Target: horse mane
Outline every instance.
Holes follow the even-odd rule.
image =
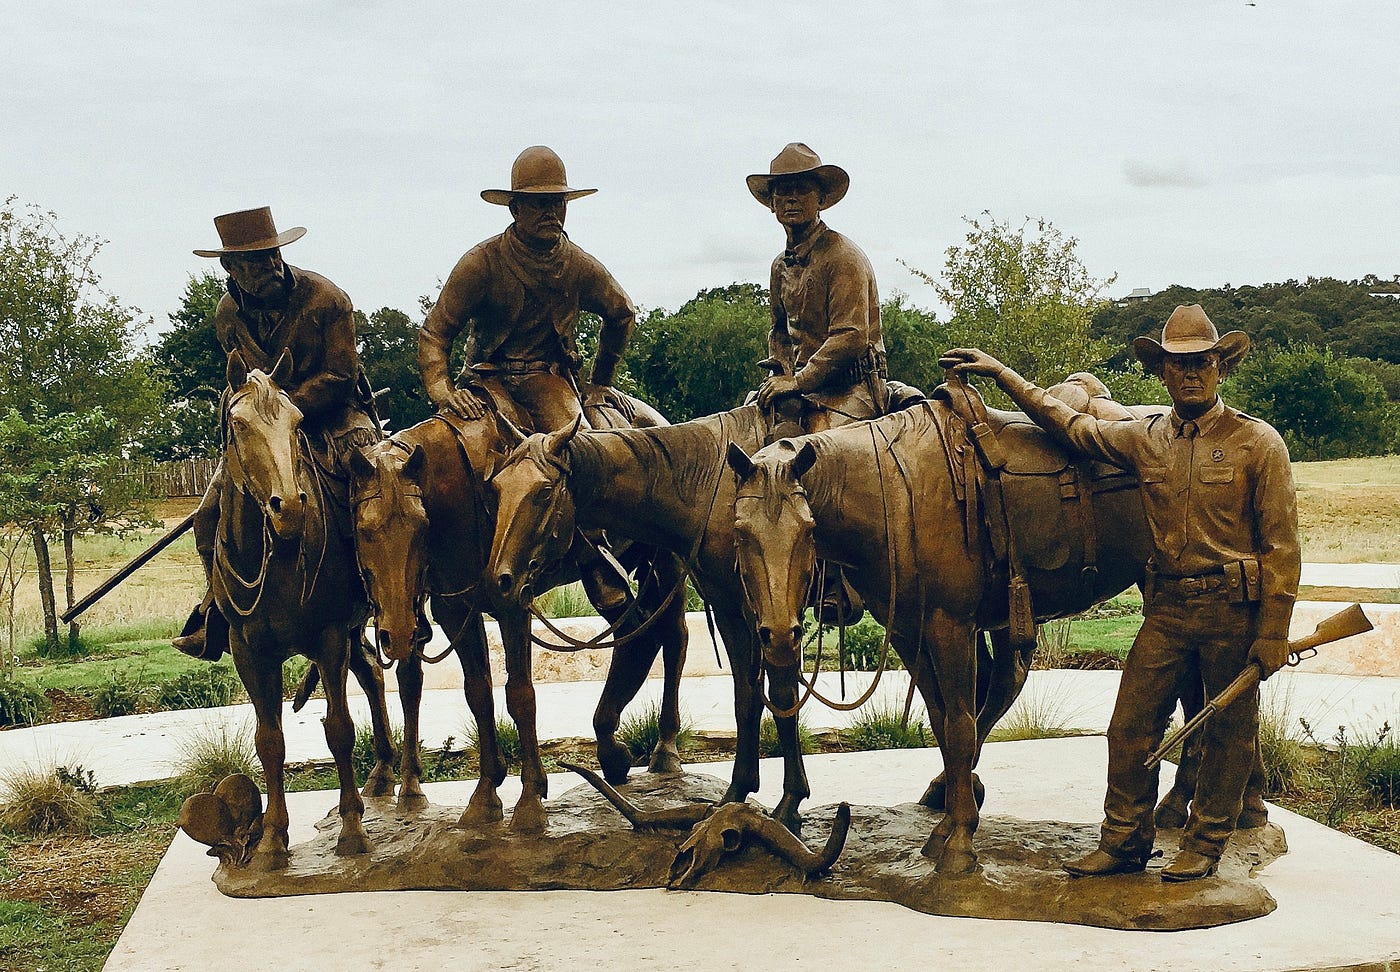
[[[229,412],[235,399],[247,395],[251,397],[254,409],[262,420],[269,423],[276,420],[282,407],[290,402],[281,388],[272,381],[270,375],[258,369],[248,372],[246,383],[231,394],[225,397],[222,418],[226,424]]]
[[[594,430],[577,435],[568,447],[575,469],[610,469],[616,466],[618,452],[645,474],[645,492],[649,497],[662,490],[673,491],[688,504],[707,504],[717,476],[723,472],[727,442],[734,441],[752,453],[762,444],[765,426],[760,409],[751,405],[673,425],[636,429]],[[578,503],[585,504],[597,499],[608,486],[602,475],[574,476],[572,487]]]

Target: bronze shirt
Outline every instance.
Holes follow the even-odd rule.
[[[635,310],[628,296],[600,262],[564,237],[548,261],[532,261],[509,230],[470,249],[455,265],[423,327],[419,344],[419,368],[430,394],[450,385],[448,362],[452,344],[461,331],[470,325],[467,365],[539,360],[577,371],[578,365],[576,330],[579,311],[597,313],[603,321],[599,348],[621,354],[633,327]]]
[[[1194,437],[1174,411],[1141,419],[1106,421],[1078,412],[1030,382],[1003,381],[1008,392],[1031,417],[1079,452],[1134,472],[1140,480],[1140,493],[1153,538],[1152,562],[1156,570],[1168,575],[1191,576],[1212,572],[1230,562],[1257,558],[1261,566],[1259,637],[1286,638],[1301,569],[1295,490],[1286,445],[1271,425],[1226,406],[1220,399],[1196,423]]]
[[[799,391],[808,395],[848,390],[850,369],[874,350],[884,356],[878,292],[874,274],[866,255],[850,240],[819,222],[812,235],[792,250],[786,251],[772,262],[770,282],[772,325],[769,337],[769,354],[788,365],[796,379]]]

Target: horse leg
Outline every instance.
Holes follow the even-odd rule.
[[[678,749],[677,739],[681,726],[679,692],[688,646],[688,629],[685,616],[685,591],[680,591],[665,609],[664,616],[656,622],[656,638],[661,642],[664,670],[663,693],[659,719],[659,738],[647,770],[653,773],[676,774],[683,772]],[[685,576],[679,559],[673,556],[664,556],[662,564],[658,564],[657,583],[649,595],[660,605],[676,586],[685,583]]]
[[[528,618],[524,611],[513,607],[497,611],[504,645],[507,674],[506,695],[507,708],[517,726],[520,742],[522,767],[521,772],[522,794],[513,811],[510,827],[514,831],[524,833],[540,833],[546,828],[547,817],[543,801],[547,794],[548,781],[542,766],[537,735],[536,700],[532,679]]]
[[[429,802],[421,786],[422,769],[421,756],[420,717],[424,677],[422,658],[416,652],[398,663],[396,675],[398,681],[400,702],[403,718],[403,733],[400,769],[401,784],[396,805],[400,811],[417,811],[427,808]],[[367,787],[365,795],[370,795]]]
[[[598,761],[608,782],[615,784],[625,782],[632,764],[632,754],[628,748],[617,741],[615,736],[623,709],[639,692],[659,651],[660,643],[653,629],[643,635],[613,649],[605,684],[593,717]],[[610,624],[616,624],[629,611],[626,604],[598,609]],[[623,636],[636,629],[638,622],[633,621],[618,628],[617,635]]]
[[[987,649],[985,632],[979,633],[977,651],[979,679],[983,670],[988,670],[989,676],[986,686],[979,686],[979,698],[977,735],[978,745],[974,767],[989,733],[1018,697],[1030,666],[1018,652],[1010,651],[1009,632],[1005,629],[990,634],[995,647],[994,652]],[[922,691],[930,717],[930,724],[942,750],[943,715],[942,701],[930,666],[927,671],[933,691]],[[941,811],[946,810],[946,774],[941,773],[932,780],[918,803],[930,809]],[[979,808],[984,804],[985,787],[975,770],[972,776],[975,798]],[[930,703],[930,696],[938,700]]]
[[[334,624],[322,631],[315,661],[320,669],[327,700],[327,713],[323,725],[328,746],[335,760],[340,784],[339,812],[341,819],[341,828],[336,847],[337,856],[349,856],[368,853],[372,848],[363,824],[364,802],[355,785],[352,758],[354,728],[349,712],[346,688],[348,661],[352,651],[356,651],[347,632]]]
[[[282,663],[267,653],[253,653],[241,628],[231,625],[229,636],[235,667],[254,708],[256,719],[255,746],[265,777],[268,798],[262,821],[262,834],[250,862],[251,869],[270,872],[284,869],[289,863],[288,837],[289,819],[284,790],[285,744],[281,722],[282,698]]]
[[[972,781],[972,771],[977,751],[976,696],[976,632],[970,620],[957,618],[942,608],[934,608],[927,621],[924,643],[931,648],[936,677],[944,692],[944,731],[942,744],[947,782],[946,793],[947,813],[922,850],[925,855],[937,858],[938,873],[955,874],[969,873],[975,869],[977,859],[972,840],[980,818]]]
[[[363,639],[352,632],[350,639],[349,667],[365,693],[370,710],[375,761],[362,790],[362,795],[368,797],[380,797],[392,795],[394,788],[394,775],[393,764],[395,757],[388,729],[387,705],[383,672],[376,660],[369,657],[363,647]],[[405,702],[402,692],[403,679],[401,667],[399,678],[401,692],[400,701]]]
[[[794,714],[774,718],[784,760],[784,793],[772,815],[795,835],[800,836],[802,821],[798,811],[801,801],[810,795],[810,788],[806,777],[798,735],[798,715]],[[767,681],[772,705],[779,710],[796,709],[798,698],[798,665],[776,669],[769,669]]]
[[[459,632],[453,636],[457,654],[463,670],[465,698],[476,722],[479,777],[477,786],[458,822],[459,826],[469,827],[498,822],[503,819],[503,804],[496,791],[507,775],[507,766],[497,738],[489,658],[482,616],[478,609],[459,613],[457,624],[449,629]]]
[[[735,702],[736,734],[736,753],[731,783],[720,803],[740,803],[759,788],[759,735],[762,707],[756,688],[759,675],[759,652],[754,631],[737,611],[716,608],[715,621],[726,647],[730,662]],[[737,603],[738,591],[731,594],[736,600],[727,603]]]

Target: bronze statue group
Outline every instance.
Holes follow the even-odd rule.
[[[563,232],[568,203],[596,190],[571,188],[561,159],[545,146],[528,147],[513,163],[509,188],[482,191],[484,201],[509,208],[511,225],[458,260],[421,330],[418,362],[435,417],[385,437],[357,353],[351,301],[333,282],[284,262],[280,250],[306,231],[278,231],[266,207],[216,217],[220,247],[194,252],[220,261],[229,278],[215,321],[230,367],[221,409],[224,461],[194,520],[209,590],[176,646],[206,660],[230,652],[257,712],[256,746],[268,780],[266,812],[205,800],[183,820],[230,863],[277,870],[288,862],[281,712],[283,659],[298,652],[315,662],[298,702],[318,679],[327,693],[326,735],[341,775],[339,854],[365,853],[364,806],[351,771],[347,671],[366,685],[374,713],[376,762],[365,795],[394,792],[381,670],[397,663],[406,725],[398,806],[421,808],[416,719],[429,635],[427,601],[463,667],[465,692],[480,729],[481,780],[461,824],[487,827],[505,819],[496,789],[506,772],[497,743],[482,611],[499,619],[505,648],[507,708],[521,730],[524,789],[509,826],[527,834],[548,826],[530,672],[532,599],[575,577],[610,624],[605,638],[565,646],[612,644],[615,654],[595,723],[604,778],[624,782],[632,759],[613,734],[658,652],[665,657],[666,687],[653,772],[679,772],[677,687],[685,650],[683,586],[688,578],[711,606],[734,673],[737,751],[726,803],[741,802],[758,787],[758,727],[765,708],[775,715],[785,758],[784,796],[771,815],[795,834],[808,788],[797,740],[796,712],[819,689],[802,667],[806,607],[824,624],[851,624],[867,607],[884,625],[927,709],[945,765],[920,802],[943,813],[923,849],[945,875],[972,872],[982,785],[974,770],[983,741],[1025,682],[1037,621],[1066,615],[1140,584],[1145,620],[1127,659],[1109,733],[1108,786],[1099,848],[1063,867],[1082,878],[1146,870],[1158,827],[1184,827],[1179,853],[1157,873],[1168,882],[1209,877],[1234,829],[1266,822],[1257,779],[1258,685],[1208,721],[1170,798],[1157,808],[1158,771],[1144,767],[1178,703],[1197,709],[1251,666],[1265,679],[1289,661],[1288,627],[1301,566],[1288,452],[1275,429],[1222,403],[1216,387],[1249,350],[1244,333],[1219,334],[1200,306],[1177,307],[1158,339],[1139,337],[1133,350],[1171,394],[1171,409],[1119,407],[1090,375],[1044,391],[976,348],[947,351],[948,383],[930,397],[888,378],[875,275],[863,251],[822,219],[848,190],[848,173],[793,142],[746,185],[784,229],[785,247],[771,265],[769,357],[755,395],[732,411],[676,425],[613,386],[636,317],[631,299],[607,270]],[[989,411],[964,375],[991,377],[1025,414]],[[586,376],[575,336],[581,311],[602,318],[597,352]],[[1051,499],[1031,494],[1035,461],[1059,475]],[[465,369],[454,378],[448,364],[458,338],[465,338]],[[374,621],[375,642],[361,649],[364,623]]]

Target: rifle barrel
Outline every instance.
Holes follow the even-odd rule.
[[[165,548],[185,532],[192,527],[197,510],[191,513],[124,566],[109,577],[95,589],[77,602],[60,616],[63,623],[69,624],[133,573]]]

